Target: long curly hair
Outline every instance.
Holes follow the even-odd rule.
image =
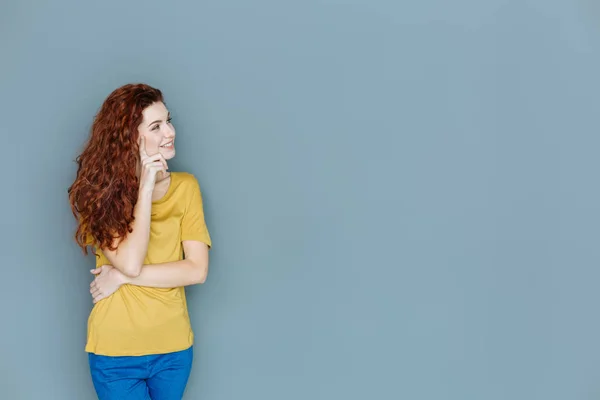
[[[139,180],[136,173],[139,160],[138,127],[143,119],[143,110],[154,103],[164,101],[161,91],[145,84],[127,84],[115,90],[107,97],[93,121],[89,138],[82,152],[76,159],[78,166],[75,182],[67,189],[72,212],[78,223],[74,241],[81,247],[84,254],[88,254],[87,246],[93,246],[102,249],[115,250],[119,241],[123,240],[132,230],[131,225],[134,219],[133,211],[138,197]]]

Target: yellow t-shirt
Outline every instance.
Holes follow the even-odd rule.
[[[115,293],[95,304],[88,319],[88,335],[85,350],[92,353],[109,356],[160,354],[183,350],[193,345],[194,336],[189,319],[184,287],[170,288],[156,288],[136,286],[127,284],[121,286]],[[150,234],[148,249],[144,264],[154,264],[177,261],[183,259],[182,240],[197,240],[211,246],[211,241],[204,217],[202,198],[199,185],[193,174],[182,172],[172,172],[170,185],[165,195],[160,199],[152,203]],[[101,251],[96,249],[99,256],[95,264],[99,266],[110,263]]]

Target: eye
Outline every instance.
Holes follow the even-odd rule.
[[[167,119],[167,123],[171,123],[172,119],[172,117],[170,117]]]
[[[155,124],[151,130],[154,131],[158,130],[159,126],[158,123],[156,126]]]

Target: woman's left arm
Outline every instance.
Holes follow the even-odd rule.
[[[138,286],[142,286],[164,288],[169,288],[193,285],[204,283],[207,277],[209,260],[207,244],[197,241],[183,241],[185,259],[178,261],[143,266],[139,276],[135,277],[124,276],[125,283]]]
[[[90,291],[95,303],[113,294],[122,284],[161,288],[172,288],[205,283],[208,274],[209,256],[209,249],[207,244],[199,241],[186,240],[182,242],[185,256],[183,260],[143,266],[139,275],[135,277],[131,277],[124,274],[117,269],[109,265],[102,266],[91,271],[96,277],[90,285]]]

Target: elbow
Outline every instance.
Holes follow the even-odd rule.
[[[130,278],[136,278],[140,276],[141,270],[137,269],[138,270],[126,270],[123,274]]]
[[[139,276],[141,272],[143,265],[144,259],[138,256],[132,255],[126,252],[122,252],[118,254],[113,252],[105,252],[105,254],[109,260],[111,265],[117,269],[123,274],[131,278],[135,278]]]
[[[206,282],[207,274],[205,273],[198,273],[194,276],[193,283],[194,284],[203,284]]]
[[[193,283],[191,284],[203,284],[206,282],[208,270],[207,266],[197,266],[194,270],[193,279]]]
[[[141,265],[137,263],[131,263],[124,265],[122,271],[126,276],[133,278],[135,278],[139,276],[141,272]]]

